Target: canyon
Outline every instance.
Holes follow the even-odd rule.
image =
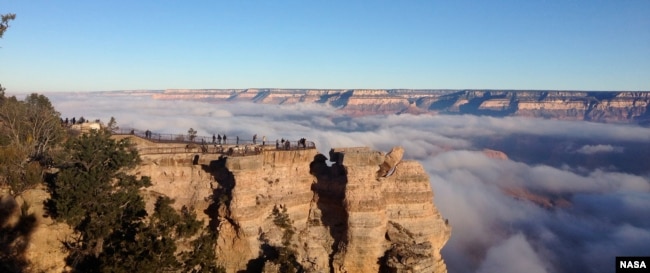
[[[219,237],[216,250],[219,264],[225,267],[228,272],[277,272],[273,264],[265,260],[267,249],[282,246],[283,230],[274,223],[273,213],[274,209],[284,209],[295,232],[290,247],[295,251],[297,260],[306,272],[393,272],[447,272],[440,251],[450,236],[451,229],[432,203],[433,194],[427,174],[417,161],[402,160],[403,149],[396,147],[389,154],[362,148],[333,149],[329,158],[335,162],[328,166],[326,157],[315,149],[267,150],[255,155],[229,157],[213,154],[143,155],[143,163],[136,171],[141,175],[151,176],[154,183],[144,194],[151,197],[163,194],[176,199],[175,206],[190,206],[204,212],[203,217],[218,231]]]
[[[494,90],[426,90],[397,89],[256,89],[171,89],[160,91],[127,92],[131,95],[137,94],[150,96],[155,99],[164,100],[191,100],[215,103],[246,102],[269,104],[282,104],[313,103],[329,105],[344,113],[354,116],[378,114],[401,114],[405,113],[416,114],[460,114],[483,115],[502,117],[507,116],[518,116],[570,120],[580,120],[610,123],[634,123],[646,125],[650,122],[650,92],[618,91],[592,91]]]
[[[165,195],[175,200],[173,206],[177,209],[186,206],[195,209],[208,228],[216,230],[218,234],[216,249],[217,263],[225,268],[227,272],[280,272],[278,264],[269,259],[269,252],[283,247],[287,228],[294,233],[287,245],[305,272],[447,272],[440,251],[450,237],[451,227],[438,211],[433,202],[433,193],[427,173],[418,161],[402,160],[404,152],[401,147],[395,147],[388,153],[372,150],[366,147],[332,149],[328,157],[313,148],[295,148],[284,150],[269,146],[257,154],[238,156],[202,152],[199,148],[179,149],[188,146],[178,143],[155,143],[138,136],[113,136],[117,139],[128,137],[141,152],[142,163],[132,171],[135,175],[151,177],[153,185],[140,191],[147,202],[147,211],[152,212],[156,198]],[[26,252],[34,270],[60,272],[65,270],[65,253],[60,243],[73,236],[70,228],[47,217],[42,204],[50,195],[42,188],[27,191],[14,201],[6,199],[2,202],[30,203],[29,212],[36,214],[36,228]],[[278,210],[286,214],[289,227],[279,227],[276,219]],[[146,152],[164,148],[174,152]]]

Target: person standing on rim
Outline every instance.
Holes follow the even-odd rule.
[[[224,144],[228,144],[226,143],[227,139],[227,138],[225,134],[223,136],[223,140]]]

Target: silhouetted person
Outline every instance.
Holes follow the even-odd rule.
[[[74,116],[71,121],[72,124],[76,124],[76,119]]]
[[[279,149],[280,143],[278,139],[276,139],[276,149]]]
[[[266,141],[266,137],[264,135],[262,138],[262,146],[264,146]]]
[[[218,144],[221,144],[221,141],[222,139],[220,134],[218,134],[217,141],[218,139]]]
[[[239,143],[239,138],[240,137],[236,136],[236,145],[240,144]]]
[[[224,133],[223,140],[224,144],[227,144],[227,138],[225,134]]]
[[[212,142],[213,144],[216,143],[216,137],[214,133],[212,137]]]
[[[256,144],[257,134],[254,134],[253,139],[253,144]]]
[[[65,125],[68,125],[69,123],[69,121],[67,117],[66,117],[65,121]]]

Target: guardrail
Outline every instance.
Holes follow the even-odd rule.
[[[196,136],[191,140],[188,135],[174,134],[161,134],[127,128],[111,132],[115,135],[130,135],[142,138],[157,143],[169,143],[186,144],[186,147],[146,147],[138,148],[139,153],[143,155],[152,154],[192,153],[201,153],[222,154],[230,156],[242,156],[259,154],[264,150],[286,150],[315,149],[315,143],[304,139],[297,141],[287,141],[274,143],[270,142],[264,142],[257,140],[227,139],[227,141],[221,140],[221,144],[206,141],[212,140],[212,136],[208,137],[202,136]]]

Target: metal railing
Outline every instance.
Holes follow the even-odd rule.
[[[137,149],[141,155],[154,154],[195,153],[222,154],[232,156],[237,156],[256,155],[265,150],[288,150],[315,149],[315,143],[311,141],[307,141],[303,139],[298,141],[287,141],[274,143],[270,142],[264,142],[257,140],[230,139],[212,142],[212,136],[207,137],[203,136],[196,136],[191,139],[189,135],[177,134],[162,134],[144,131],[127,128],[114,131],[111,134],[118,135],[130,135],[145,139],[155,143],[182,144],[186,144],[185,147],[141,147]]]

